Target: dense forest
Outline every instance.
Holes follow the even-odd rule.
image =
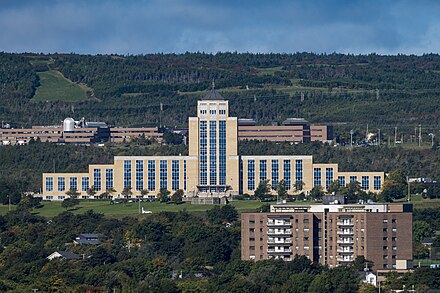
[[[161,122],[167,126],[186,126],[188,116],[194,115],[197,101],[215,80],[215,86],[230,102],[230,114],[242,118],[253,118],[264,124],[274,121],[280,122],[287,117],[301,116],[313,122],[334,123],[337,131],[365,129],[368,123],[371,129],[381,128],[384,135],[390,135],[395,126],[412,135],[415,126],[422,124],[425,134],[439,130],[440,56],[435,54],[416,56],[399,55],[395,56],[298,53],[294,54],[202,53],[140,55],[136,56],[56,54],[16,54],[0,53],[0,118],[16,128],[33,124],[55,124],[68,116],[85,117],[89,120],[102,120],[118,126],[157,125]],[[57,70],[75,83],[86,85],[93,90],[87,101],[73,103],[60,101],[35,102],[31,99],[40,83],[37,73],[48,70]],[[163,106],[163,113],[159,113],[161,102]]]
[[[349,266],[332,269],[311,263],[305,256],[298,256],[291,262],[276,260],[254,262],[240,260],[240,224],[235,209],[228,205],[199,214],[164,212],[139,218],[112,219],[90,211],[81,215],[65,212],[49,220],[32,214],[33,203],[24,199],[16,210],[0,217],[0,291],[5,292],[28,292],[35,290],[42,292],[298,292],[317,292],[324,293],[377,292],[374,287],[361,284],[358,272],[365,267],[365,259],[359,258]],[[431,289],[439,289],[440,269],[418,268],[411,274],[405,274],[402,279],[391,273],[387,281],[381,284],[382,292],[414,286],[417,292],[426,292]],[[73,240],[81,233],[99,233],[105,235],[100,245],[73,245]],[[77,260],[63,260],[57,259],[50,261],[45,258],[53,252],[68,249],[81,257]],[[225,222],[233,224],[226,228]]]

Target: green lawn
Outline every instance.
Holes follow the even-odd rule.
[[[41,85],[37,88],[35,96],[31,100],[39,102],[50,101],[56,101],[75,102],[82,101],[87,99],[87,91],[91,89],[89,89],[83,85],[79,85],[73,82],[66,78],[58,71],[50,70],[51,71],[39,72],[37,73],[40,79],[40,83]]]
[[[74,213],[83,213],[89,210],[94,210],[95,212],[102,213],[108,216],[117,217],[129,216],[130,215],[134,216],[138,215],[138,203],[128,203],[125,205],[121,204],[111,205],[108,200],[81,200],[80,205],[70,211]],[[146,210],[152,211],[154,213],[165,211],[177,212],[185,210],[189,212],[202,212],[213,208],[215,205],[193,205],[189,203],[185,203],[178,205],[155,202],[141,203],[141,205]],[[42,201],[43,207],[39,209],[33,209],[35,214],[47,217],[53,217],[66,210],[61,207],[61,202]],[[263,203],[255,200],[251,200],[247,201],[235,201],[231,203],[240,211],[253,211],[258,208],[267,203]],[[0,214],[3,215],[8,212],[8,205],[0,205]]]

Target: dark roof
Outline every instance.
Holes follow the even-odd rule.
[[[58,251],[59,255],[60,254],[63,259],[68,259],[66,260],[73,259],[80,259],[80,257],[76,254],[70,251]]]
[[[433,242],[433,238],[429,237],[427,237],[423,239],[422,243],[425,244],[432,244]]]
[[[91,240],[85,239],[77,239],[73,241],[80,245],[97,245],[101,243],[100,240],[94,239],[89,239]]]
[[[204,97],[203,95],[203,100],[225,100],[225,99],[217,90],[213,89],[211,89]]]

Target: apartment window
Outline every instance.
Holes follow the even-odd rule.
[[[365,190],[369,190],[369,176],[362,176],[361,189]]]
[[[250,237],[252,238],[248,238],[250,239],[248,240],[252,242],[256,240],[255,239],[254,237]]]
[[[174,191],[179,189],[179,161],[177,160],[172,160],[172,190]]]
[[[262,182],[266,180],[267,180],[267,161],[265,160],[260,160],[260,182]]]
[[[398,221],[396,219],[392,219],[392,223],[396,223]]]
[[[388,241],[388,237],[383,237],[383,241]]]
[[[398,240],[397,239],[396,237],[392,237],[392,241],[394,242]]]
[[[217,125],[215,119],[214,121],[210,121],[209,126],[209,177],[210,177],[209,181],[210,185],[216,185],[217,183]],[[215,110],[211,110],[211,112],[214,111],[215,113]]]
[[[226,114],[226,110],[222,109],[220,110],[219,111],[219,115],[225,115]]]
[[[112,188],[113,188],[113,169],[106,169],[106,190],[108,190]]]
[[[392,228],[392,232],[396,232],[398,230],[396,228]]]
[[[129,187],[131,187],[131,160],[124,160],[124,169],[123,173],[124,181],[124,188]]]
[[[383,228],[383,232],[388,232],[388,229],[387,228]]]
[[[381,176],[374,176],[373,181],[374,179],[373,184],[374,191],[375,190],[380,190],[381,188]]]
[[[383,264],[383,268],[386,269],[388,269],[388,264]]]
[[[70,176],[69,181],[70,190],[78,190],[78,184],[77,177],[71,177]]]
[[[321,172],[321,168],[314,168],[314,186],[321,186],[322,184]]]
[[[255,232],[255,228],[249,228],[249,232]]]
[[[384,218],[383,223],[388,223],[388,221],[389,220],[385,219]]]
[[[397,247],[396,246],[392,246],[392,250],[397,250]]]
[[[200,114],[203,115],[205,115],[207,112],[207,110],[202,109],[201,111],[200,109]]]
[[[303,223],[309,223],[309,219],[303,219]]]
[[[88,190],[89,188],[89,177],[82,177],[82,184],[81,182],[82,187],[82,191],[84,191],[84,192]]]
[[[53,177],[46,177],[46,191],[50,192],[53,191],[54,185]]]
[[[339,186],[344,187],[345,187],[346,183],[345,182],[345,176],[338,176],[338,182]]]
[[[290,190],[291,188],[291,164],[290,160],[284,160],[284,178],[286,190]]]
[[[156,165],[154,160],[148,160],[148,189],[149,191],[153,191],[156,189],[155,184],[156,179],[155,172],[156,169],[155,166]]]
[[[396,255],[392,255],[392,258],[393,260],[396,259]]]
[[[255,220],[249,220],[250,225],[251,224],[255,224]]]
[[[383,255],[383,259],[386,260],[388,259],[388,255]]]
[[[307,251],[309,250],[309,246],[304,246],[303,249]]]
[[[358,180],[357,181],[357,176],[350,176],[350,183],[357,182]]]
[[[163,188],[167,189],[168,187],[167,182],[168,178],[167,177],[167,161],[165,160],[160,160],[159,172],[160,178],[160,186],[161,190]]]
[[[249,250],[255,250],[255,246],[249,246]]]
[[[388,246],[383,246],[383,250],[388,250]]]
[[[248,163],[248,189],[250,190],[254,190],[255,188],[255,160],[249,160]]]
[[[333,181],[334,173],[333,168],[326,168],[326,189],[328,189],[330,185]]]
[[[303,174],[303,161],[301,160],[296,160],[295,162],[295,166],[296,172],[295,174],[297,186],[299,190],[302,190]]]
[[[305,237],[304,236],[303,241],[309,241],[309,237]]]
[[[144,167],[144,161],[142,160],[136,160],[135,165],[136,186],[136,190],[139,191],[144,189],[144,179],[143,175]]]
[[[272,160],[272,180],[271,185],[272,183],[272,189],[274,189],[275,190],[279,180],[279,164],[278,160]]]
[[[200,185],[207,185],[207,132],[207,121],[200,121],[199,138],[199,159],[200,181]]]
[[[65,183],[65,178],[63,177],[58,177],[58,191],[65,191],[66,188]]]

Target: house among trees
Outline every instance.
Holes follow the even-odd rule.
[[[46,258],[51,261],[52,260],[59,258],[63,259],[64,260],[76,260],[81,258],[76,254],[70,251],[55,251]]]
[[[105,235],[101,234],[91,234],[83,233],[85,234],[81,234],[77,237],[75,239],[73,242],[75,245],[98,245],[101,243],[100,239],[105,238]]]

